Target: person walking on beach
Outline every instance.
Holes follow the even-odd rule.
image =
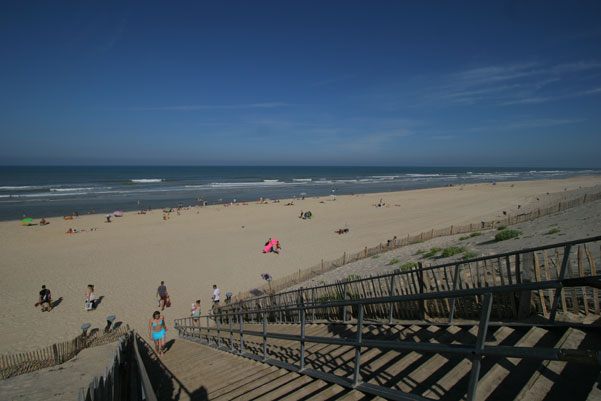
[[[212,305],[212,310],[215,311],[215,309],[219,306],[220,296],[220,291],[216,284],[213,284],[213,288]]]
[[[160,285],[157,289],[156,296],[160,297],[159,304],[161,310],[164,310],[166,301],[168,296],[168,293],[165,285],[163,280]]]
[[[46,311],[50,311],[51,303],[51,293],[49,289],[47,289],[45,285],[42,285],[42,289],[39,293],[39,299],[38,303],[42,306],[41,307],[42,312]]]
[[[148,328],[149,336],[154,342],[155,346],[155,350],[160,359],[163,355],[165,344],[165,339],[167,328],[164,321],[164,318],[159,311],[155,311],[152,317],[149,321]]]

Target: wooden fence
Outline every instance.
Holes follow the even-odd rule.
[[[346,280],[331,284],[289,291],[258,298],[240,301],[220,308],[220,310],[233,312],[283,306],[314,305],[340,300],[409,295],[547,281],[568,278],[588,278],[597,275],[597,268],[601,262],[601,236],[592,238],[445,264],[423,268],[416,268],[352,280]],[[557,311],[573,313],[579,315],[600,315],[599,289],[584,284],[580,287],[571,287],[565,291],[552,289],[503,294],[495,297],[491,316],[501,319],[524,318],[533,314],[550,317],[555,302]],[[456,298],[400,302],[385,304],[365,305],[364,316],[371,319],[415,319],[459,317],[469,319],[477,318],[481,310],[482,297],[473,296]],[[325,306],[311,311],[311,319],[345,320],[357,314],[357,310]],[[298,321],[298,312],[285,312],[275,316],[270,316],[271,321]],[[258,312],[256,318],[251,315],[245,318],[252,320],[261,316]],[[565,264],[564,277],[560,272]]]
[[[24,353],[20,353],[0,356],[0,377],[3,379],[35,371],[41,369],[61,364],[71,359],[84,349],[87,348],[107,344],[116,341],[123,335],[129,331],[129,326],[125,325],[112,330],[106,333],[100,330],[95,331],[86,336],[80,335],[69,341],[54,344],[44,348]]]
[[[529,212],[506,217],[489,221],[462,225],[454,225],[441,229],[432,229],[416,235],[399,238],[388,243],[381,243],[373,247],[366,247],[361,251],[353,253],[344,252],[342,256],[336,259],[328,261],[322,260],[320,264],[277,279],[259,288],[260,292],[267,293],[278,292],[309,280],[313,278],[347,264],[371,257],[398,248],[418,243],[439,237],[485,230],[494,229],[503,226],[508,226],[532,220],[573,208],[581,206],[586,203],[601,200],[601,192],[597,192],[566,201],[561,201],[543,208],[538,208]],[[235,301],[252,298],[249,292],[237,294]]]

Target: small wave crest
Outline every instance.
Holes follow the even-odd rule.
[[[164,180],[165,179],[155,178],[150,178],[148,179],[130,179],[130,182],[135,183],[152,183],[163,182]]]

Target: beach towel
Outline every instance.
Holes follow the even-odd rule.
[[[270,252],[271,248],[278,243],[277,242],[277,241],[274,237],[264,248],[263,252],[267,253]]]

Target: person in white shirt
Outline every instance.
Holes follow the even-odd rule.
[[[212,303],[213,301],[212,307],[213,311],[218,306],[220,298],[220,291],[216,284],[214,284],[213,287],[214,292],[213,290]]]

